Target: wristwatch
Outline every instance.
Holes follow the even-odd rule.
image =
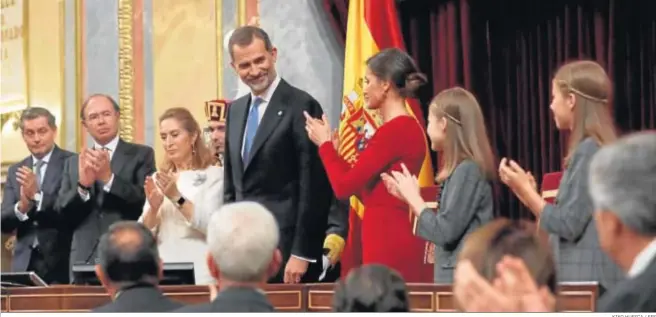
[[[179,197],[181,198],[178,198],[176,202],[175,202],[178,207],[182,207],[183,205],[186,201],[186,199],[182,196]]]

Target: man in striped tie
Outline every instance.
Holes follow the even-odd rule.
[[[54,207],[62,176],[62,172],[66,159],[75,154],[58,147],[55,143],[57,129],[55,117],[45,108],[31,107],[23,111],[20,120],[20,127],[23,139],[30,153],[28,157],[9,168],[2,203],[2,218],[0,222],[3,233],[16,232],[16,239],[12,263],[12,271],[16,272],[33,271],[47,283],[68,284],[68,256],[70,248],[71,234],[62,224]]]

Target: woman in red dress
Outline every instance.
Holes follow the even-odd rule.
[[[307,115],[306,127],[310,139],[319,146],[319,152],[336,196],[340,199],[347,199],[354,194],[363,202],[366,211],[362,220],[362,254],[363,264],[379,263],[397,270],[407,282],[425,282],[422,268],[424,251],[424,242],[412,233],[412,225],[408,205],[390,194],[381,179],[381,174],[401,170],[402,162],[414,174],[419,174],[427,149],[424,131],[415,118],[410,115],[406,109],[405,98],[412,96],[417,89],[426,82],[425,76],[419,73],[412,58],[401,50],[395,49],[386,49],[368,59],[363,90],[367,109],[378,110],[383,119],[383,123],[368,142],[366,147],[359,155],[357,162],[352,166],[341,158],[333,146],[330,128],[325,116],[321,119],[315,119]]]

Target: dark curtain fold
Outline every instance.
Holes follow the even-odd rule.
[[[584,0],[544,0],[536,1],[514,0],[449,0],[421,1],[400,1],[399,14],[408,50],[429,78],[429,87],[419,92],[425,113],[430,99],[441,90],[457,85],[467,88],[475,94],[482,106],[491,140],[498,156],[513,158],[535,175],[539,184],[542,174],[561,170],[566,136],[556,130],[549,108],[551,98],[551,78],[558,67],[566,61],[574,59],[592,59],[604,65],[614,82],[614,110],[616,121],[621,131],[626,132],[656,128],[656,19],[648,1]],[[500,186],[497,211],[501,215],[516,218],[531,218],[530,214],[504,186]],[[324,0],[325,7],[334,19],[333,25],[344,27],[336,33],[344,41],[348,0]]]
[[[339,42],[343,44],[345,43],[346,32],[348,17],[348,8],[349,0],[322,0],[324,10],[327,13],[328,19],[332,26],[336,37]]]

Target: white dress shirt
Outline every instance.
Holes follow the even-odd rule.
[[[632,278],[636,277],[645,271],[652,261],[656,256],[656,238],[651,243],[646,246],[635,258],[631,267],[627,274],[627,277]]]
[[[36,181],[41,185],[45,176],[48,164],[54,150],[54,146],[41,160],[45,163],[40,167],[40,173],[41,179]],[[14,209],[16,217],[21,221],[25,221],[29,219],[28,213],[22,213],[19,209],[19,203],[16,203]],[[37,210],[41,210],[42,204],[41,206],[42,201],[43,193],[44,192],[40,191],[36,193],[33,199],[37,205]],[[33,155],[32,156],[32,169],[36,168],[36,163],[40,160]],[[38,187],[41,188],[41,186]]]
[[[116,150],[119,139],[118,135],[104,146],[99,144],[94,139],[94,149],[99,149],[106,148],[109,150],[109,154],[110,164]],[[103,186],[103,190],[108,193],[110,192],[113,183],[114,177],[114,173],[112,173],[109,181]],[[90,197],[89,193],[78,188],[78,193],[85,203],[87,201],[91,198]]]

